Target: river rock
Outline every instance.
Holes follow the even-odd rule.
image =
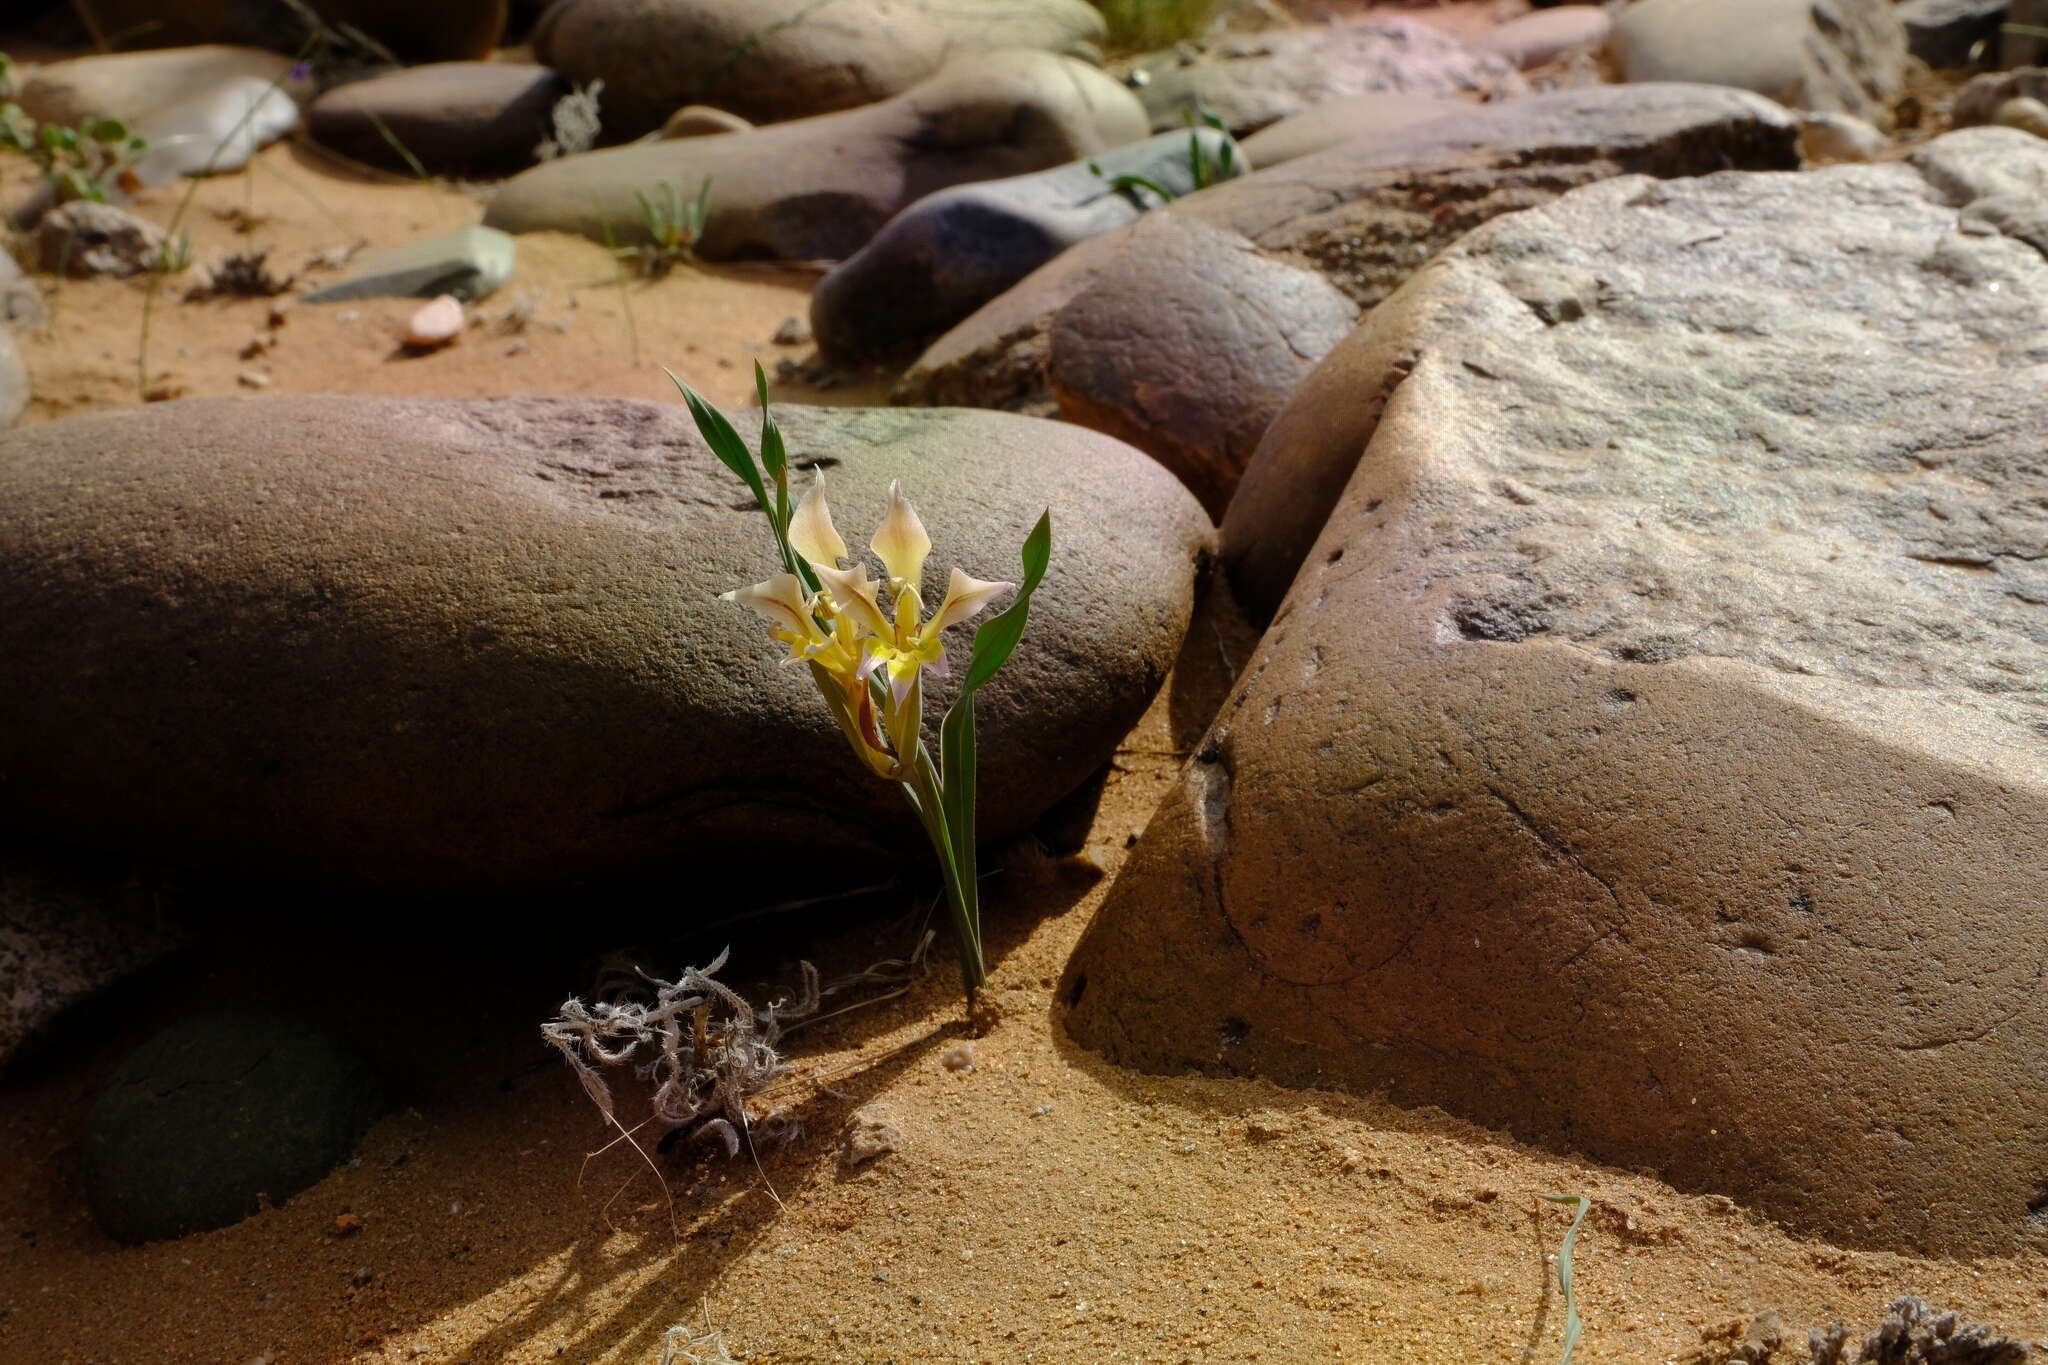
[[[98,45],[104,48],[176,48],[197,44],[234,44],[298,54],[310,37],[309,26],[293,6],[282,3],[245,3],[240,0],[73,0]],[[414,0],[309,0],[308,7],[329,27],[349,26],[373,39],[405,63],[486,58],[496,46],[505,27],[506,0],[442,0],[426,5]]]
[[[1892,108],[1905,93],[1905,31],[1890,0],[1813,0],[1809,3],[1788,3],[1784,0],[1641,0],[1619,12],[1612,45],[1626,80],[1702,82],[1748,89],[1793,108],[1848,113],[1886,129],[1892,125]]]
[[[183,104],[245,77],[276,86],[296,99],[310,98],[310,83],[291,79],[292,58],[262,49],[216,45],[83,57],[35,67],[22,81],[16,101],[35,120],[76,127],[96,116],[112,116],[134,125],[159,109]]]
[[[516,243],[508,234],[484,226],[472,226],[449,234],[404,245],[362,251],[349,260],[349,273],[342,279],[304,295],[306,302],[323,303],[386,297],[434,298],[445,294],[472,303],[494,292],[511,276],[516,262]]]
[[[855,253],[895,214],[925,195],[956,184],[1012,176],[1103,153],[1145,136],[1144,114],[1131,94],[1092,66],[1042,52],[1003,51],[962,58],[908,92],[865,108],[716,137],[657,141],[563,158],[532,169],[504,184],[491,202],[484,221],[507,231],[565,230],[629,245],[650,239],[636,193],[650,193],[666,181],[691,200],[707,178],[711,185],[709,216],[697,254],[710,259],[750,256],[841,259]]]
[[[1952,124],[1959,128],[1996,122],[1999,111],[2014,98],[2048,102],[2048,68],[2025,67],[2009,71],[1984,73],[1972,78],[1956,96],[1951,112]]]
[[[1573,53],[1597,48],[1606,42],[1612,30],[1612,21],[1607,11],[1597,5],[1567,4],[1519,16],[1475,37],[1470,44],[1477,50],[1498,54],[1522,70],[1544,65]]]
[[[12,426],[26,411],[31,395],[29,373],[10,329],[0,325],[0,429]]]
[[[1128,1066],[1255,1071],[1290,1084],[1371,1088],[1749,1205],[1797,1230],[1851,1245],[1970,1255],[2018,1246],[2036,1225],[2048,1149],[2048,901],[2048,542],[2041,432],[2048,429],[2048,252],[1995,224],[2048,180],[2048,146],[2006,129],[1975,129],[1918,148],[1911,161],[1785,174],[1612,180],[1482,226],[1417,275],[1320,367],[1270,433],[1256,474],[1277,491],[1356,469],[1241,681],[1077,950],[1066,986],[1074,1034]],[[1235,551],[1258,532],[1232,514]]]
[[[1339,145],[1459,113],[1471,107],[1468,101],[1435,96],[1370,93],[1321,102],[1267,127],[1245,140],[1243,147],[1252,163],[1262,169]]]
[[[144,186],[163,185],[185,176],[222,173],[242,168],[261,148],[293,131],[302,113],[298,104],[279,84],[248,74],[225,79],[209,90],[148,112],[135,123],[135,131],[147,139],[150,148],[132,168],[133,176]]]
[[[1493,100],[1527,93],[1528,87],[1512,64],[1496,54],[1477,51],[1438,29],[1411,18],[1382,18],[1343,24],[1230,35],[1135,59],[1119,68],[1139,92],[1156,132],[1182,127],[1189,119],[1213,115],[1240,137],[1330,100],[1370,93],[1449,97],[1466,94]]]
[[[1996,56],[2001,28],[2007,17],[2010,0],[1899,0],[1896,11],[1903,25],[1910,54],[1934,67],[1957,67],[1969,65],[1987,55]]]
[[[417,67],[335,88],[314,101],[307,114],[308,130],[316,142],[361,162],[400,174],[416,174],[416,166],[434,174],[476,178],[507,176],[536,163],[536,148],[551,135],[554,104],[571,90],[567,80],[545,67],[515,63],[449,62]]]
[[[1619,174],[1698,175],[1733,166],[1794,169],[1796,126],[1789,113],[1752,94],[1717,87],[1645,85],[1591,88],[1479,107],[1342,145],[1181,199],[1143,222],[1077,246],[935,342],[895,390],[898,402],[970,402],[1002,407],[1037,404],[1130,441],[1164,461],[1219,515],[1267,426],[1298,382],[1349,330],[1359,312],[1383,299],[1436,252],[1491,217],[1549,201],[1569,188]]]
[[[1891,147],[1890,139],[1873,126],[1850,115],[1831,113],[1807,113],[1800,117],[1799,146],[1802,161],[1810,163],[1869,161],[1884,155]]]
[[[664,122],[660,135],[663,139],[674,140],[749,131],[755,125],[737,115],[708,105],[689,105],[677,110]]]
[[[125,982],[171,957],[185,943],[185,932],[164,908],[160,875],[132,864],[8,840],[0,846],[0,1071],[39,1046],[54,1040],[76,1007],[107,995]]]
[[[604,80],[608,126],[627,137],[655,129],[679,106],[707,102],[756,122],[774,122],[855,108],[902,94],[958,58],[1010,47],[1062,53],[1084,50],[1105,34],[1099,13],[1084,0],[1004,0],[998,4],[961,5],[954,0],[838,0],[823,6],[812,0],[560,0],[545,14],[533,37],[535,56],[580,84]]]
[[[385,1105],[383,1084],[371,1064],[353,1048],[302,1020],[218,1012],[176,1024],[147,1041],[115,1072],[89,1112],[84,1143],[86,1193],[95,1218],[109,1235],[127,1244],[163,1240],[236,1223],[313,1185],[345,1159]]]
[[[820,348],[833,361],[902,362],[912,358],[942,332],[1073,244],[1129,223],[1161,201],[1150,185],[1176,197],[1195,191],[1206,178],[1227,179],[1246,173],[1247,162],[1228,134],[1203,128],[1161,135],[1079,162],[1006,180],[958,186],[922,198],[894,218],[866,246],[819,281],[811,298],[811,320]],[[1117,177],[1141,177],[1148,185],[1117,186]]]
[[[155,225],[122,208],[90,200],[76,200],[44,213],[36,225],[34,236],[40,268],[47,273],[79,278],[106,277],[123,278],[149,271],[165,260],[166,237]]]
[[[167,403],[38,425],[0,437],[0,709],[0,821],[310,883],[456,898],[537,893],[639,874],[760,877],[764,856],[792,878],[929,857],[908,807],[850,756],[804,672],[782,667],[757,617],[716,595],[774,571],[767,530],[731,474],[703,448],[682,405],[605,399],[262,396]],[[1056,529],[1052,566],[1018,655],[979,699],[982,835],[1014,835],[1108,760],[1167,673],[1185,628],[1209,522],[1169,475],[1142,454],[1092,432],[995,413],[779,409],[794,461],[829,467],[834,511],[847,538],[864,543],[899,477],[934,535],[933,587],[947,566],[1014,579],[1024,534],[1048,506]],[[952,682],[932,682],[934,724]]]
[[[2044,138],[2048,138],[2048,105],[2040,100],[2022,97],[2005,101],[1993,115],[1992,122],[1999,126],[2014,128]]]

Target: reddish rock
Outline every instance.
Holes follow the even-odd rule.
[[[1128,1066],[1258,1072],[1289,1084],[1370,1088],[1748,1204],[1796,1229],[1853,1245],[1942,1253],[2006,1252],[2037,1237],[2047,1144],[2048,744],[2040,681],[2048,675],[2048,522],[2040,513],[2048,392],[2029,382],[2048,310],[2048,257],[2026,236],[2013,191],[2048,176],[2048,146],[2004,129],[1943,137],[1901,163],[1778,175],[1613,180],[1482,226],[1412,280],[1316,371],[1267,441],[1279,487],[1303,464],[1357,469],[1248,669],[1075,953],[1066,987],[1074,1035]]]

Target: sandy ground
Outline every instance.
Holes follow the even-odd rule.
[[[1055,987],[1068,954],[1251,642],[1241,629],[1204,617],[1168,690],[1128,740],[1097,795],[1060,813],[1081,851],[1059,857],[1030,842],[998,857],[988,908],[998,1022],[973,1037],[944,950],[908,993],[793,1034],[794,1073],[771,1100],[805,1125],[798,1142],[752,1161],[681,1149],[646,1160],[610,1135],[536,1028],[604,952],[631,944],[658,971],[734,947],[732,978],[760,996],[791,979],[793,945],[834,975],[901,953],[914,941],[927,896],[908,888],[724,931],[691,930],[746,904],[682,886],[669,895],[444,922],[391,908],[222,885],[189,890],[203,946],[79,1022],[59,1045],[0,1080],[0,1361],[364,1365],[374,1362],[654,1362],[671,1323],[716,1324],[736,1359],[756,1362],[1279,1361],[1555,1361],[1564,1323],[1551,1260],[1569,1217],[1549,1193],[1594,1199],[1577,1254],[1584,1361],[1681,1361],[1718,1326],[1775,1309],[1793,1335],[1836,1320],[1867,1328],[1896,1294],[1914,1292],[2020,1337],[2048,1336],[2048,1263],[2036,1258],[1938,1262],[1851,1251],[1793,1237],[1723,1200],[1526,1146],[1435,1112],[1242,1080],[1131,1075],[1077,1049],[1063,1033]],[[746,400],[753,365],[809,353],[770,341],[783,319],[802,315],[813,272],[782,267],[682,268],[662,281],[626,281],[601,247],[554,235],[522,238],[518,273],[458,345],[422,358],[398,349],[408,302],[292,306],[273,327],[267,299],[182,300],[222,253],[267,247],[273,267],[315,278],[309,257],[358,240],[385,244],[474,222],[479,202],[463,189],[364,177],[291,146],[270,149],[253,171],[201,185],[181,217],[198,265],[154,294],[144,281],[64,283],[50,295],[51,324],[24,338],[38,421],[141,402],[147,392],[614,393],[669,399],[667,364],[729,406]],[[362,1044],[390,1075],[397,1103],[345,1169],[241,1225],[171,1243],[121,1248],[96,1231],[80,1188],[78,1134],[95,1089],[141,1039],[175,1018],[221,1006],[276,1009],[320,1021]],[[850,1168],[840,1147],[850,1114],[885,1108],[905,1139],[899,1152]],[[779,383],[787,401],[859,401],[873,382],[825,392]],[[139,208],[161,224],[179,213],[182,191],[155,191]],[[22,191],[20,168],[0,161],[0,201]],[[522,297],[534,301],[523,326],[503,319]],[[944,1064],[965,1043],[972,1067]]]

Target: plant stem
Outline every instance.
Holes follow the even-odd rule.
[[[970,1004],[988,982],[982,947],[977,887],[961,877],[954,849],[957,839],[973,839],[973,831],[950,831],[946,828],[941,782],[927,750],[920,744],[909,776],[902,784],[922,819],[942,871],[957,938],[963,982]]]

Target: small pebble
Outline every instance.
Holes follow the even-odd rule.
[[[339,1236],[347,1236],[361,1230],[364,1225],[362,1217],[352,1212],[344,1212],[336,1217],[334,1221],[334,1232]]]
[[[950,1045],[942,1054],[940,1060],[945,1069],[955,1072],[963,1072],[973,1070],[976,1064],[976,1050],[973,1043],[964,1041]]]
[[[367,1287],[375,1278],[374,1272],[369,1267],[358,1267],[351,1276],[351,1284],[358,1288]]]
[[[792,316],[785,319],[777,328],[771,339],[774,344],[782,346],[800,345],[809,342],[813,339],[812,330],[807,321],[797,316]]]
[[[270,376],[261,372],[249,370],[238,372],[237,381],[241,386],[253,389],[261,389],[269,386],[272,381]]]
[[[409,322],[405,344],[414,350],[431,350],[447,345],[461,334],[466,322],[463,304],[453,296],[444,293],[415,312]]]

